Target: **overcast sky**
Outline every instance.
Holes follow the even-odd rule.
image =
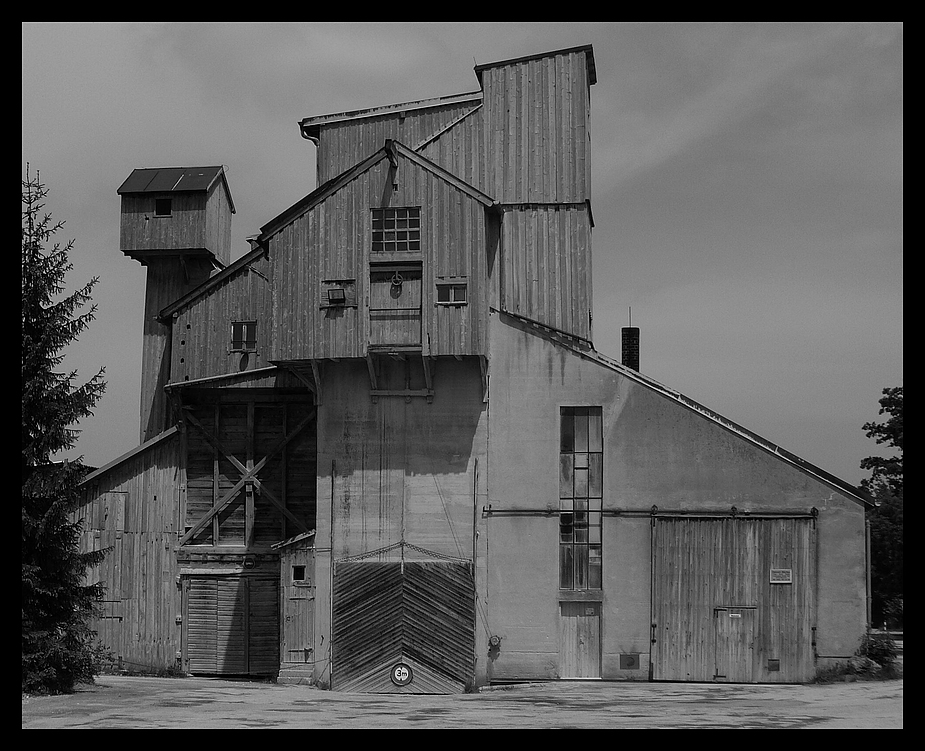
[[[591,88],[595,346],[599,351],[620,359],[620,329],[629,319],[641,329],[641,371],[852,484],[866,476],[858,463],[879,449],[861,425],[877,419],[882,388],[903,385],[903,28],[901,24],[405,23],[22,24],[22,174],[28,161],[51,191],[46,208],[66,223],[59,240],[75,239],[70,290],[98,275],[96,320],[68,352],[67,364],[84,380],[105,366],[108,389],[71,455],[100,467],[138,444],[144,268],[119,253],[119,185],[135,167],[225,165],[235,205],[233,259],[248,250],[245,238],[315,187],[314,146],[299,135],[298,122],[305,117],[478,90],[474,65],[592,43],[599,82]]]

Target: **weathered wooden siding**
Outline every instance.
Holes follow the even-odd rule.
[[[656,519],[653,546],[653,678],[660,680],[796,683],[811,680],[814,674],[813,631],[815,624],[815,524],[813,518],[768,519]],[[792,573],[792,583],[770,583],[770,570],[784,569]]]
[[[486,179],[481,189],[502,203],[538,202],[581,202],[590,198],[590,82],[588,72],[588,50],[580,49],[488,68],[481,72],[484,124],[482,154]]]
[[[314,549],[297,543],[283,547],[280,552],[280,577],[282,589],[281,606],[281,640],[280,653],[281,667],[310,666],[315,663],[314,648],[315,620],[315,581]],[[295,576],[295,568],[300,568],[301,578]],[[306,677],[311,677],[310,671]]]
[[[191,673],[226,675],[272,675],[279,671],[279,582],[276,577],[235,575],[197,575],[184,577],[186,607],[184,617],[187,632],[186,667]]]
[[[458,693],[473,682],[474,674],[475,590],[470,564],[432,561],[353,562],[343,561],[335,565],[333,598],[333,685],[337,690],[382,693]],[[389,677],[390,668],[400,661],[412,666],[413,678],[408,685],[395,685]]]
[[[175,618],[180,612],[180,595],[177,585],[178,569],[173,548],[178,540],[180,440],[179,433],[174,433],[88,482],[84,487],[85,501],[75,516],[84,520],[80,546],[83,551],[110,549],[103,563],[90,572],[89,583],[103,582],[105,589],[102,615],[92,624],[100,642],[111,650],[114,660],[126,668],[163,670],[175,666],[181,635]]]
[[[457,103],[390,113],[386,115],[348,120],[325,125],[317,149],[317,181],[319,185],[347,170],[382,147],[387,139],[395,140],[412,149],[430,141],[449,126],[479,106],[478,102],[465,101]],[[434,159],[452,172],[451,166]]]
[[[484,351],[487,320],[486,292],[486,223],[484,206],[434,174],[406,160],[400,160],[397,177],[385,159],[281,229],[270,240],[273,274],[274,338],[271,359],[279,361],[365,356],[370,337],[369,316],[370,296],[371,208],[421,206],[421,253],[394,253],[391,258],[377,257],[376,263],[422,264],[422,342],[428,355],[480,354]],[[439,276],[461,276],[467,278],[469,299],[465,306],[435,306],[435,283]],[[325,307],[322,292],[329,280],[355,280],[357,306]]]
[[[521,315],[552,327],[586,339],[591,338],[592,284],[591,253],[591,230],[589,210],[585,204],[539,205],[505,208],[502,224],[501,309]]]
[[[223,266],[229,265],[231,261],[232,249],[232,236],[231,232],[233,209],[223,186],[216,186],[209,195],[206,204],[206,248],[212,251]]]
[[[220,181],[210,193],[202,192],[131,193],[122,195],[120,235],[120,250],[129,254],[162,251],[165,256],[186,250],[207,250],[213,253],[223,266],[230,262],[232,207]],[[155,201],[167,197],[171,202],[170,216],[155,216]]]
[[[269,359],[273,321],[271,314],[270,263],[264,258],[259,258],[179,311],[172,322],[172,336],[170,381],[174,383],[262,368],[270,364]],[[232,352],[232,321],[257,321],[257,346],[255,352]]]
[[[156,437],[171,424],[170,408],[164,387],[171,378],[171,327],[159,321],[158,316],[162,310],[195,287],[208,279],[212,266],[205,258],[188,258],[183,261],[176,257],[148,259],[144,314],[142,352],[142,377],[140,407],[140,443]]]
[[[204,192],[191,193],[159,193],[127,194],[122,196],[120,246],[122,252],[163,250],[165,254],[184,249],[206,249],[208,236],[205,215],[207,197]],[[155,216],[155,200],[168,197],[172,203],[170,216]]]
[[[258,394],[242,390],[228,390],[219,395],[214,393],[188,409],[185,525],[188,530],[213,509],[240,480],[242,473],[229,457],[249,469],[269,457],[257,474],[260,483],[310,530],[315,524],[315,489],[316,436],[313,406],[302,397],[286,396],[269,392]],[[239,490],[236,497],[190,542],[201,545],[237,545],[247,549],[266,549],[272,544],[303,531],[283,515],[269,499],[266,492],[255,492],[246,485]],[[273,453],[286,437],[290,435],[308,419],[308,423],[280,450]]]

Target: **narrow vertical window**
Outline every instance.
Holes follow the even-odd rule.
[[[602,413],[601,407],[563,407],[560,412],[559,501],[560,528],[559,547],[559,589],[576,590],[602,588],[602,529],[603,453]]]

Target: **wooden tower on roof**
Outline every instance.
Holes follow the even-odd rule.
[[[147,267],[142,370],[140,441],[145,441],[157,435],[167,427],[167,404],[164,390],[169,374],[170,344],[169,327],[157,320],[158,315],[165,307],[209,278],[214,270],[225,267],[230,261],[231,217],[235,210],[222,166],[204,167],[143,168],[133,170],[117,191],[121,198],[120,250]]]

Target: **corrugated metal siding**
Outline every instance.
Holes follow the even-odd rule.
[[[580,202],[590,198],[590,98],[586,51],[572,51],[550,57],[519,61],[508,65],[485,70],[482,75],[484,124],[482,153],[485,160],[486,182],[482,189],[501,203],[535,202]]]
[[[472,682],[474,667],[474,582],[469,564],[442,562],[338,562],[335,569],[333,601],[333,685],[338,690],[380,692],[459,692]],[[390,682],[389,671],[393,664],[403,660],[414,662],[419,672],[410,686],[398,687]]]
[[[655,680],[770,682],[806,682],[813,677],[812,627],[815,621],[815,531],[813,519],[719,519],[657,518],[653,541],[653,622],[654,626],[653,667]],[[770,584],[770,569],[791,569],[793,584]],[[779,660],[779,670],[769,670],[769,660]]]
[[[591,237],[590,217],[587,206],[579,204],[568,206],[528,206],[520,208],[506,207],[502,224],[502,309],[587,339],[591,336],[590,313],[592,308]]]

